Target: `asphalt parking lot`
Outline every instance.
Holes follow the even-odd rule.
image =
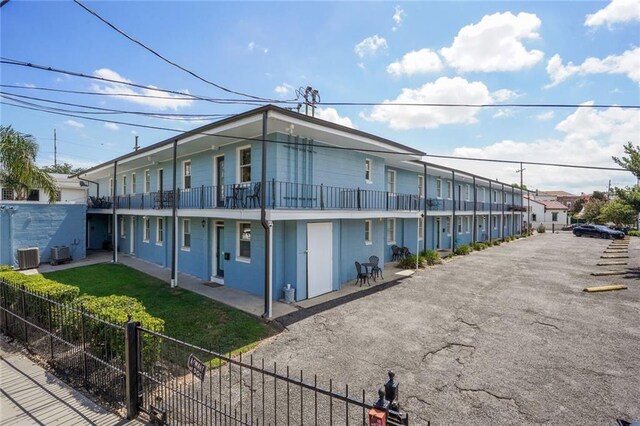
[[[570,233],[551,234],[547,233],[455,259],[443,265],[423,271],[395,286],[288,324],[288,329],[256,349],[254,356],[261,357],[324,379],[333,378],[337,388],[346,383],[353,389],[366,389],[373,396],[385,379],[388,368],[395,370],[400,386],[400,402],[414,424],[492,424],[549,424],[614,425],[617,418],[629,421],[640,419],[640,284],[637,275],[595,277],[590,272],[639,267],[640,238],[631,239],[628,266],[596,266],[611,240],[572,237]],[[627,290],[599,293],[584,293],[583,287],[625,283]]]

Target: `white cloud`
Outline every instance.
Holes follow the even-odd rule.
[[[616,23],[623,23],[631,21],[640,21],[640,0],[613,0],[604,8],[599,10],[594,14],[587,14],[584,25],[590,27],[597,27],[605,24],[609,27]]]
[[[34,84],[28,83],[18,83],[18,85],[20,85],[24,87],[31,88],[35,88],[36,86]]]
[[[396,6],[395,7],[395,11],[392,17],[393,20],[395,24],[392,28],[392,31],[396,31],[401,25],[406,14],[404,10],[398,5]]]
[[[282,96],[286,96],[290,94],[294,89],[294,87],[286,83],[279,84],[274,90],[278,95]]]
[[[376,33],[376,35],[366,38],[359,43],[354,47],[354,52],[361,58],[368,56],[372,56],[376,54],[379,50],[383,50],[387,48],[387,42],[383,37],[379,37]]]
[[[72,127],[79,128],[84,128],[85,126],[85,125],[81,123],[74,120],[68,120],[63,123],[65,124]]]
[[[546,162],[605,167],[617,167],[610,157],[624,155],[623,144],[640,134],[640,111],[614,107],[603,110],[588,108],[579,108],[556,125],[556,129],[564,134],[561,138],[536,140],[531,142],[504,140],[482,147],[462,147],[452,150],[455,156],[522,161]],[[555,167],[544,167],[525,164],[524,182],[530,189],[565,190],[577,194],[605,189],[609,179],[614,178],[617,185],[626,185],[633,184],[635,179],[631,173],[617,172],[603,172],[586,169],[570,169]],[[504,164],[438,159],[438,163],[465,169],[485,177],[496,178],[507,183],[519,182],[519,175],[515,171],[519,168],[517,164]]]
[[[114,130],[115,131],[119,130],[119,126],[117,124],[110,122],[104,124],[104,127],[110,130]]]
[[[178,95],[174,95],[164,92],[153,90],[154,86],[148,86],[152,89],[134,89],[133,87],[118,83],[106,82],[101,84],[93,83],[92,90],[98,93],[103,93],[112,95],[118,99],[163,110],[168,109],[175,110],[188,107],[193,104],[193,100],[189,99],[184,99],[184,96]],[[115,71],[105,68],[94,71],[93,75],[99,77],[129,83],[133,82],[125,78]],[[139,97],[130,95],[137,95],[154,96],[152,97]],[[183,92],[188,93],[188,91]]]
[[[256,50],[266,54],[268,53],[269,49],[260,45],[253,41],[252,41],[248,43],[247,47],[249,51],[254,51]]]
[[[405,106],[393,104],[410,103],[436,103],[487,104],[494,103],[486,86],[481,82],[470,82],[460,77],[441,77],[432,83],[428,83],[416,89],[403,89],[401,94],[395,100],[385,100],[383,105],[374,106],[369,115],[361,112],[360,116],[366,120],[387,123],[392,129],[403,130],[421,128],[426,129],[435,128],[445,124],[472,124],[477,122],[476,116],[480,108],[457,107]]]
[[[520,13],[516,16],[509,12],[484,16],[479,23],[463,27],[455,38],[451,47],[441,49],[440,53],[445,59],[448,65],[462,72],[480,71],[484,72],[503,71],[514,71],[529,68],[539,62],[545,56],[541,50],[527,50],[521,40],[540,38],[537,32],[542,22],[535,14],[525,13]]]
[[[507,108],[499,108],[495,114],[494,112],[493,118],[506,118],[511,117],[515,115],[515,111],[513,109]]]
[[[362,62],[358,62],[357,65],[359,68],[363,70],[367,68],[366,67],[364,63]]]
[[[535,118],[539,121],[547,121],[552,119],[555,117],[555,113],[553,110],[549,110],[551,111],[544,112],[536,115]]]
[[[405,54],[401,60],[391,63],[387,68],[388,73],[396,75],[401,75],[403,74],[410,75],[440,71],[443,67],[443,65],[438,54],[426,48],[416,51],[412,51]]]
[[[352,128],[356,128],[356,126],[352,123],[351,119],[345,116],[343,117],[340,116],[336,109],[332,108],[317,108],[315,112],[316,117],[330,122]]]
[[[628,78],[635,82],[640,83],[640,47],[625,51],[620,55],[611,55],[601,59],[593,57],[589,57],[581,65],[574,65],[571,61],[563,66],[561,56],[556,53],[549,61],[546,68],[547,72],[551,79],[551,83],[546,86],[547,88],[555,86],[575,75],[604,74],[626,74]]]
[[[521,96],[522,95],[516,92],[508,89],[500,89],[491,93],[491,97],[497,102],[504,102],[511,99]]]

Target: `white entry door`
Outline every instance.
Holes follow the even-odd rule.
[[[332,291],[332,278],[333,274],[332,255],[332,223],[327,222],[321,223],[307,223],[307,297],[310,298]]]

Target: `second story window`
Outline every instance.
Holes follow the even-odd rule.
[[[424,195],[424,176],[418,176],[418,195],[419,197],[423,197]]]
[[[453,186],[453,182],[451,181],[447,181],[447,198],[450,199],[452,198]]]
[[[437,179],[436,182],[436,197],[438,198],[442,198],[442,181],[441,179]]]
[[[136,173],[132,173],[131,178],[131,192],[132,194],[136,194],[137,190],[137,184]]]
[[[481,195],[480,200],[481,202],[485,202],[486,200],[486,190],[483,186],[481,189]]]
[[[127,193],[127,177],[128,176],[124,175],[122,177],[122,195],[126,195]]]
[[[497,203],[497,192],[495,189],[493,192],[493,202],[496,203]]]
[[[151,192],[150,169],[149,171],[148,169],[144,171],[144,192],[147,193]]]
[[[239,179],[239,183],[246,183],[251,181],[251,147],[239,149],[238,153]]]
[[[113,178],[110,178],[109,181],[109,195],[112,196],[114,192],[114,183]]]
[[[368,159],[365,159],[365,180],[367,183],[371,183],[372,181],[372,160]]]
[[[191,187],[191,161],[184,161],[183,164],[183,188],[186,189],[190,189]]]
[[[396,187],[396,172],[393,170],[387,170],[387,191],[391,193],[395,193]]]
[[[470,201],[471,192],[471,188],[469,184],[466,184],[466,201]]]

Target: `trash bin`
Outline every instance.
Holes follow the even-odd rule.
[[[283,288],[284,294],[285,303],[289,304],[294,302],[295,298],[295,288],[292,288],[290,284],[288,284]]]

